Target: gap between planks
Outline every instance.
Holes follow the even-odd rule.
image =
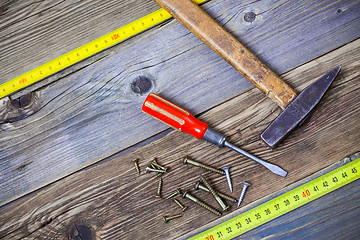
[[[0,212],[0,236],[21,238],[25,237],[41,239],[54,238],[65,239],[74,224],[84,224],[90,227],[95,235],[104,239],[139,238],[146,234],[150,239],[175,238],[200,227],[219,218],[184,200],[180,200],[192,208],[178,221],[166,225],[162,222],[161,216],[177,209],[169,202],[159,202],[154,197],[158,181],[153,176],[144,174],[138,177],[133,167],[132,159],[141,158],[140,167],[143,172],[150,158],[157,156],[160,163],[170,167],[171,171],[164,176],[163,195],[166,196],[178,187],[189,189],[193,187],[199,176],[204,171],[181,165],[181,158],[186,155],[215,166],[231,165],[233,184],[245,179],[253,184],[247,193],[244,206],[256,200],[266,196],[302,179],[336,162],[358,147],[355,139],[359,139],[360,131],[358,123],[359,115],[359,47],[359,39],[320,58],[291,71],[283,77],[289,80],[303,76],[303,84],[298,87],[303,88],[324,70],[323,62],[333,65],[340,64],[344,67],[312,117],[309,123],[296,131],[278,148],[273,151],[260,144],[259,131],[277,115],[270,103],[254,89],[248,91],[202,115],[201,119],[205,120],[217,129],[230,136],[230,141],[263,158],[287,169],[290,174],[284,179],[266,171],[260,166],[229,150],[217,148],[197,140],[183,133],[173,132],[158,140],[133,152],[86,170],[78,172],[2,208]],[[219,176],[207,175],[217,189],[227,189],[226,180]],[[195,192],[202,199],[207,199],[207,194]],[[240,186],[235,184],[233,192],[240,192]],[[216,202],[209,200],[210,205],[216,206]],[[297,155],[294,160],[294,153],[302,153]]]
[[[48,86],[38,92],[39,111],[21,120],[0,125],[0,147],[2,155],[0,191],[0,199],[3,204],[37,189],[154,135],[167,128],[162,124],[148,118],[141,113],[140,109],[144,96],[134,93],[131,89],[134,79],[140,75],[148,78],[153,84],[151,90],[161,94],[170,100],[180,104],[194,114],[202,112],[236,96],[252,85],[176,21],[172,21],[156,29],[146,32],[141,38],[133,39],[118,46],[119,51],[88,67]],[[214,0],[204,5],[205,9],[277,72],[281,73],[360,36],[358,27],[360,19],[356,13],[360,3],[356,1],[344,1],[303,2],[301,6],[295,1],[278,2],[278,1],[239,2],[235,0]],[[251,11],[257,14],[255,21],[249,24],[243,21],[243,13]],[[292,83],[295,89],[302,82],[299,80]],[[87,3],[81,2],[79,9],[83,8]],[[337,9],[345,9],[340,14]],[[76,3],[67,7],[76,7]],[[328,70],[325,65],[322,70]]]

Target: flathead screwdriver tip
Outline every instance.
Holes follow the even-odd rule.
[[[265,161],[245,151],[230,143],[226,141],[224,142],[224,146],[225,146],[247,157],[262,165],[269,170],[274,173],[280,176],[285,177],[287,174],[287,172],[281,168],[275,165]]]

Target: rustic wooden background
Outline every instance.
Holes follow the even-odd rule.
[[[172,202],[154,199],[158,178],[143,173],[140,177],[135,174],[131,160],[138,157],[142,172],[151,158],[157,156],[160,163],[170,167],[170,172],[164,176],[163,195],[168,194],[177,188],[191,189],[203,171],[182,165],[180,160],[186,155],[217,166],[231,165],[235,197],[240,191],[243,179],[252,183],[243,205],[267,196],[320,170],[359,150],[360,128],[359,120],[360,18],[358,1],[256,1],[212,0],[201,6],[299,92],[317,78],[338,65],[343,66],[340,74],[307,124],[297,130],[275,150],[271,150],[260,140],[259,135],[280,112],[276,105],[264,96],[226,63],[176,21],[170,20],[74,66],[12,96],[0,100],[0,212],[0,238],[23,238],[64,239],[76,235],[76,230],[102,239],[139,238],[145,235],[149,238],[177,238],[218,218],[184,200],[180,200],[192,209],[181,218],[168,224],[161,223],[161,216],[179,211]],[[155,3],[149,0],[139,1],[54,1],[4,1],[0,3],[0,84],[18,75],[124,25],[159,8]],[[227,149],[220,149],[174,131],[141,113],[141,105],[149,92],[155,92],[184,107],[216,129],[229,136],[229,140],[250,152],[287,170],[289,174],[285,179],[275,176],[251,161]],[[227,189],[226,179],[208,173],[209,180],[219,189]],[[350,192],[358,195],[358,180]],[[350,237],[360,233],[349,227]],[[195,193],[203,199],[209,198],[205,193]],[[360,221],[349,221],[349,225],[355,227]],[[255,18],[248,18],[250,12],[255,13]],[[327,234],[331,236],[333,230],[328,228]],[[339,211],[347,219],[346,211]],[[255,238],[265,237],[260,232]],[[215,207],[217,202],[209,200]],[[355,202],[354,212],[359,204]]]

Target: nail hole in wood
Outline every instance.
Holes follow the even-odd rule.
[[[247,22],[253,22],[255,20],[256,16],[257,15],[253,12],[246,12],[244,16],[244,20]]]
[[[337,12],[338,13],[340,14],[342,11],[341,9],[338,9]]]
[[[152,87],[152,82],[148,77],[142,76],[138,76],[132,81],[131,85],[131,89],[134,93],[142,95],[148,92],[149,92]]]

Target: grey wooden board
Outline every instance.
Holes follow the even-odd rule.
[[[330,239],[357,239],[360,235],[360,230],[358,226],[360,220],[359,216],[360,210],[360,201],[359,197],[360,191],[360,179],[354,181],[304,205],[293,210],[254,229],[234,238],[235,239]],[[179,239],[187,239],[216,226],[262,204],[266,204],[267,202],[296,188],[339,168],[345,164],[360,158],[360,151],[332,165],[325,168],[277,192],[266,197],[253,202],[234,213],[223,218],[215,221],[180,237]]]
[[[23,120],[1,124],[0,143],[0,203],[4,204],[34,190],[137,143],[162,131],[168,127],[142,114],[140,109],[145,96],[133,93],[131,89],[132,80],[142,75],[151,79],[153,86],[150,90],[156,92],[196,114],[200,113],[239,94],[252,86],[214,53],[175,20],[161,27],[145,33],[140,38],[122,45],[116,53],[37,92],[36,104],[39,111]],[[234,34],[277,72],[282,73],[344,44],[360,35],[358,10],[360,6],[359,1],[328,1],[299,3],[295,1],[282,2],[274,1],[244,2],[233,1],[211,1],[203,7]],[[244,13],[252,10],[258,15],[254,22],[250,24],[241,20]],[[5,99],[2,103],[2,116],[7,116]],[[340,14],[337,9],[344,9]]]
[[[0,57],[0,83],[7,81],[34,68],[68,52],[110,32],[115,30],[151,12],[160,8],[153,0],[129,0],[125,1],[111,0],[94,0],[90,1],[72,0],[53,0],[31,1],[16,0],[4,1],[0,1],[0,52],[2,53]]]
[[[319,239],[358,239],[360,235],[360,230],[359,226],[360,220],[360,179],[334,191],[299,208],[257,228],[234,239],[237,239]]]

